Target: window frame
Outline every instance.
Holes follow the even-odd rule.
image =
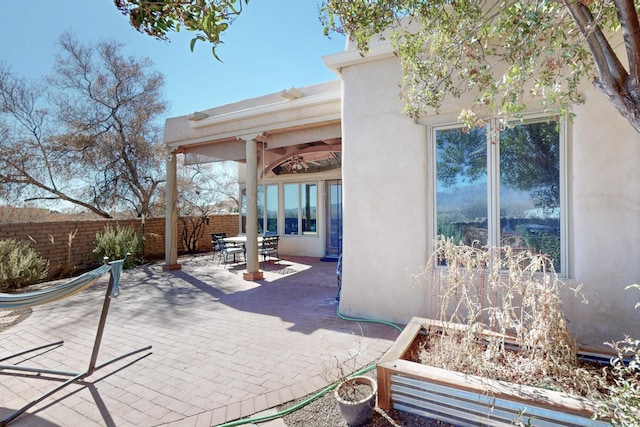
[[[298,232],[294,234],[286,234],[286,224],[284,224],[284,228],[283,235],[289,237],[303,237],[307,236],[311,237],[315,237],[319,236],[318,212],[319,206],[319,190],[320,188],[318,182],[314,181],[304,181],[302,182],[299,181],[295,182],[282,182],[282,198],[283,222],[286,222],[287,217],[286,210],[287,212],[286,203],[286,186],[297,186],[297,228]],[[303,228],[303,218],[304,220],[303,211],[303,188],[308,185],[312,185],[315,186],[315,222],[316,224],[314,232],[305,232]]]
[[[262,196],[262,200],[258,201],[258,208],[263,207],[261,213],[259,208],[258,210],[258,219],[262,219],[262,233],[258,233],[263,235],[272,234],[278,234],[279,230],[280,216],[279,202],[280,196],[280,189],[278,184],[263,184],[258,187],[257,195],[258,199]],[[268,215],[268,208],[273,206],[267,204],[270,202],[268,197],[270,188],[275,188],[276,194],[275,200],[276,216],[275,218],[276,230],[274,231],[268,229],[269,221],[270,217]]]
[[[568,171],[567,153],[569,143],[568,139],[567,120],[557,114],[549,113],[534,113],[525,115],[520,118],[506,121],[497,117],[493,117],[484,119],[486,127],[487,161],[487,244],[496,247],[500,247],[500,236],[501,230],[500,219],[500,133],[506,125],[514,125],[540,122],[547,120],[556,120],[558,124],[559,150],[559,163],[560,237],[560,271],[558,275],[562,277],[570,277],[569,238],[569,222]],[[437,236],[438,229],[437,180],[437,152],[436,135],[438,131],[465,127],[458,122],[451,121],[430,125],[428,136],[429,174],[429,197],[431,204],[429,235],[430,241],[434,242]],[[432,254],[434,249],[432,243],[429,250]]]

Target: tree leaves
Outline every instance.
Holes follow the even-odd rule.
[[[215,58],[220,60],[215,50],[218,45],[222,43],[222,35],[233,21],[242,11],[242,4],[248,4],[250,0],[167,0],[163,1],[145,0],[114,0],[116,7],[124,14],[129,16],[131,25],[139,31],[165,41],[169,32],[174,31],[179,32],[183,27],[198,34],[190,42],[190,50],[193,51],[198,41],[206,41],[212,44],[212,52]]]
[[[403,74],[401,85],[407,114],[413,117],[437,113],[447,97],[459,97],[466,93],[472,94],[473,101],[462,118],[470,119],[466,126],[472,126],[477,112],[508,116],[522,111],[530,100],[539,100],[543,107],[568,112],[572,105],[581,101],[577,84],[587,78],[593,80],[623,116],[640,132],[640,37],[637,8],[632,0],[574,2],[545,0],[428,0],[325,0],[322,7],[325,32],[345,33],[356,42],[362,54],[366,54],[370,40],[391,28],[394,48],[401,61]],[[622,28],[630,71],[625,70],[608,40],[618,28]]]

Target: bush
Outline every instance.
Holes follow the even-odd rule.
[[[111,261],[122,259],[129,253],[130,255],[124,265],[125,268],[129,268],[143,261],[141,259],[137,259],[137,255],[142,253],[142,240],[132,227],[121,227],[118,225],[115,229],[110,225],[106,225],[102,233],[96,233],[96,248],[92,251],[99,256],[99,262],[102,262],[104,257],[108,257]]]
[[[607,387],[610,399],[600,402],[598,417],[610,417],[612,425],[629,426],[640,426],[640,339],[629,336],[626,336],[624,340],[616,342],[607,343],[616,351],[617,355],[611,359],[611,366],[608,371],[612,378],[612,382]],[[640,290],[640,284],[626,286],[626,289],[636,288]],[[634,306],[640,309],[640,301]]]
[[[617,355],[611,359],[611,366],[608,370],[612,377],[612,383],[607,386],[609,393],[609,399],[600,403],[600,417],[611,417],[613,425],[628,426],[640,426],[640,340],[627,336],[623,341],[608,343],[616,351]]]
[[[38,282],[44,279],[48,273],[48,261],[44,259],[30,246],[28,242],[10,239],[8,240],[0,240],[0,291],[15,290]]]

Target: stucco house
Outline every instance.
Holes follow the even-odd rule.
[[[568,284],[582,284],[588,305],[570,296],[563,301],[570,328],[582,344],[598,344],[630,334],[640,337],[640,311],[633,308],[639,296],[623,287],[640,281],[640,137],[589,83],[583,87],[584,104],[574,106],[575,117],[572,121],[543,112],[535,102],[522,122],[505,123],[487,116],[485,128],[463,133],[456,117],[470,99],[454,99],[445,104],[439,114],[414,120],[403,114],[403,104],[399,97],[400,65],[388,42],[371,43],[369,54],[364,58],[349,44],[344,51],[323,58],[325,63],[339,78],[308,87],[295,88],[166,120],[165,142],[171,153],[168,159],[167,267],[177,263],[175,228],[175,155],[184,155],[187,162],[233,160],[239,163],[239,176],[246,200],[247,267],[246,280],[260,279],[255,236],[268,231],[281,235],[280,254],[332,257],[343,254],[341,313],[356,317],[382,319],[403,324],[415,315],[429,317],[434,309],[427,283],[418,286],[410,279],[425,266],[438,234],[489,245],[514,245],[552,254],[558,271]]]

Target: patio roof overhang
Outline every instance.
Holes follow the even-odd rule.
[[[176,154],[184,154],[188,163],[201,163],[228,160],[246,163],[246,191],[247,197],[246,220],[246,262],[247,270],[243,277],[247,280],[258,280],[262,278],[258,262],[257,200],[258,164],[262,165],[260,177],[308,171],[320,171],[341,167],[341,80],[336,80],[302,88],[293,88],[276,93],[194,113],[190,115],[166,119],[164,141],[170,153],[167,159],[167,204],[165,242],[165,269],[177,268],[177,220],[176,205],[177,201]]]
[[[165,143],[170,152],[187,154],[189,163],[200,163],[223,160],[246,161],[246,155],[243,135],[257,135],[256,142],[266,144],[265,148],[281,155],[288,147],[326,141],[333,145],[341,135],[340,127],[341,111],[341,89],[339,79],[329,82],[297,89],[291,89],[276,93],[194,113],[190,115],[167,119],[165,126]]]

